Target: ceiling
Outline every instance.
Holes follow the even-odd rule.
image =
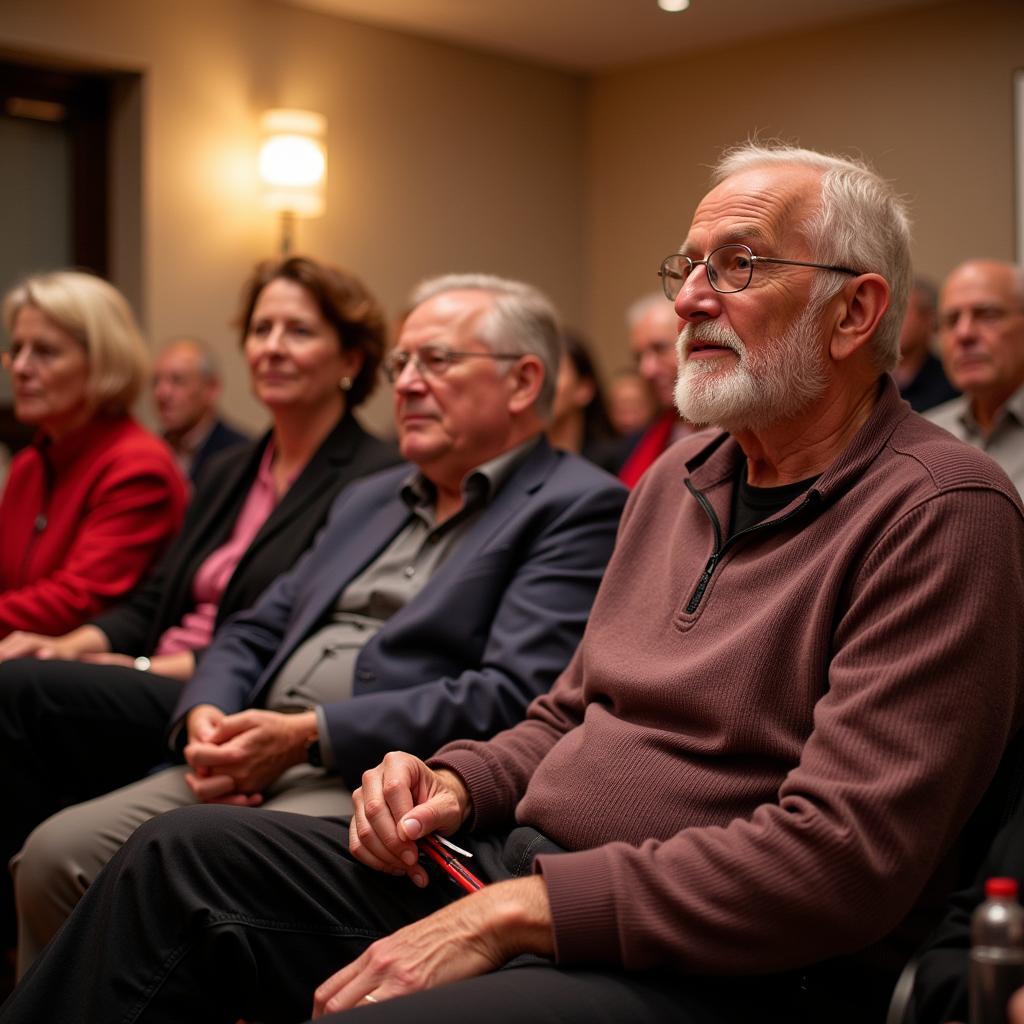
[[[408,32],[579,72],[595,72],[670,56],[698,49],[720,47],[757,37],[857,20],[879,13],[932,5],[941,0],[691,0],[690,10],[674,14],[662,12],[653,0],[286,0],[291,3],[381,27]]]

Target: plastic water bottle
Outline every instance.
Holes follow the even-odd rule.
[[[985,887],[986,900],[973,912],[971,923],[971,945],[969,975],[969,1024],[1007,1024],[1007,1003],[1014,992],[1024,985],[1024,910],[1018,902],[1018,885],[1016,880],[1007,878],[989,878]]]

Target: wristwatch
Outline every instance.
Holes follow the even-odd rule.
[[[151,667],[151,658],[144,656],[139,656],[134,659],[133,666],[136,670],[146,672],[150,671]]]

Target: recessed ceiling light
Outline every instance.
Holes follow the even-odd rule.
[[[678,12],[686,10],[690,5],[690,0],[657,0],[659,8],[667,12]]]

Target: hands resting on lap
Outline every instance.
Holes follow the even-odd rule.
[[[546,889],[540,875],[500,882],[468,895],[372,944],[361,956],[319,985],[314,997],[314,1019],[364,1003],[380,1001],[493,971],[520,953],[553,954],[553,935]],[[350,849],[354,857],[369,867],[397,877],[406,876],[417,886],[427,886],[429,877],[419,863],[416,840],[431,833],[452,834],[467,820],[471,810],[469,795],[458,776],[445,770],[434,771],[420,760],[405,753],[389,753],[379,766],[363,774],[362,787],[353,794],[354,812],[350,826]]]

